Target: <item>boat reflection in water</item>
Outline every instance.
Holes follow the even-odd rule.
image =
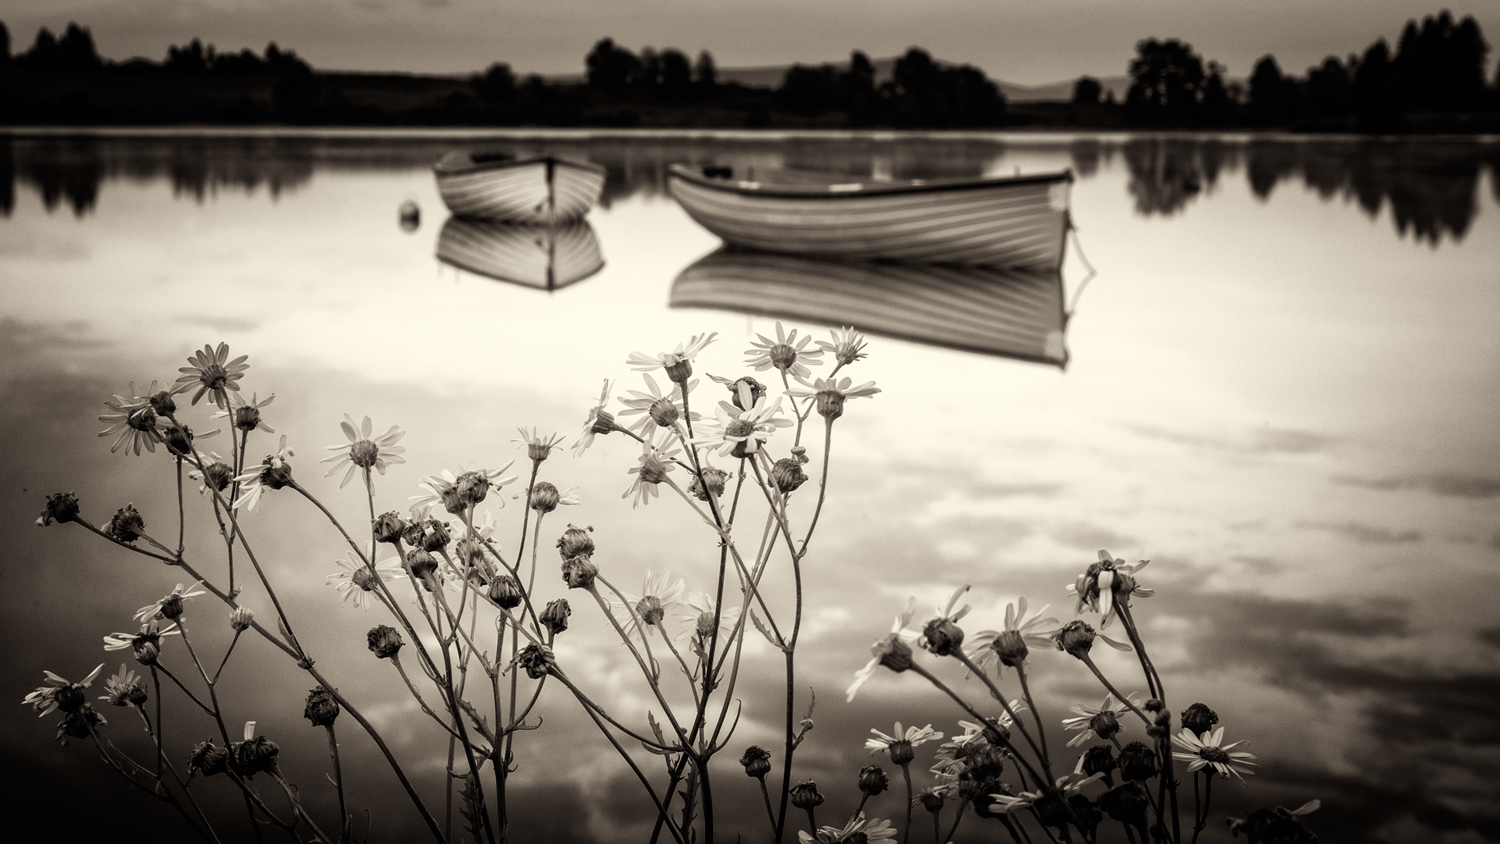
[[[544,224],[530,225],[470,219],[454,216],[445,222],[438,239],[436,257],[445,264],[497,280],[552,291],[586,279],[602,269],[604,262],[597,238],[591,226],[583,219],[549,226]]]
[[[707,307],[765,316],[806,320],[834,326],[852,326],[867,333],[1010,358],[1065,367],[1069,356],[1063,339],[1068,316],[1060,271],[842,261],[809,258],[723,247],[684,269],[674,282],[669,300],[672,307]]]

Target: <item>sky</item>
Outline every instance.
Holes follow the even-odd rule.
[[[1122,75],[1138,40],[1149,37],[1186,39],[1206,58],[1224,63],[1232,76],[1246,76],[1259,56],[1272,52],[1284,69],[1299,73],[1328,55],[1361,51],[1379,36],[1394,42],[1406,20],[1436,13],[1444,6],[1431,0],[1091,0],[638,0],[550,0],[544,3],[497,0],[0,0],[0,18],[10,30],[13,50],[25,49],[42,25],[59,32],[71,19],[90,28],[102,56],[163,58],[169,45],[199,37],[223,49],[262,48],[273,39],[323,69],[464,74],[504,60],[520,73],[580,73],[584,54],[606,35],[631,49],[676,47],[693,55],[706,48],[722,68],[841,60],[856,48],[874,57],[892,56],[916,44],[942,59],[976,65],[995,78],[1018,84],[1044,84],[1088,75]],[[1462,0],[1447,5],[1457,18],[1472,13],[1492,38],[1500,29],[1500,4],[1489,0]]]

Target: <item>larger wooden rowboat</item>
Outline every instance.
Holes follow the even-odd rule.
[[[843,175],[754,168],[740,172],[727,167],[671,166],[668,181],[670,192],[692,218],[732,246],[810,256],[983,266],[1060,268],[1069,224],[1068,203],[1071,171],[1027,176],[929,180],[858,181]]]
[[[443,200],[454,215],[517,223],[541,223],[562,222],[581,218],[599,198],[605,178],[605,169],[599,165],[546,156],[519,158],[508,154],[456,151],[443,156],[434,166],[437,185]]]
[[[450,217],[440,232],[436,252],[437,258],[448,265],[497,280],[545,290],[557,290],[592,276],[605,266],[597,238],[586,220],[577,220],[552,226],[516,224]]]
[[[1063,367],[1070,358],[1065,344],[1066,315],[1062,277],[1057,270],[1017,269],[880,262],[845,262],[721,247],[680,272],[670,292],[670,307],[703,307],[850,327],[872,334]]]

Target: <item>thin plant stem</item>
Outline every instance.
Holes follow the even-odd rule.
[[[902,763],[901,768],[906,791],[905,808],[905,820],[902,838],[903,842],[910,842],[910,832],[912,813],[913,790],[909,772],[909,763]]]
[[[340,812],[340,825],[339,842],[347,841],[349,835],[351,820],[347,810],[345,791],[341,770],[340,759],[334,724],[330,721],[326,726],[333,771],[333,777],[338,796]]]

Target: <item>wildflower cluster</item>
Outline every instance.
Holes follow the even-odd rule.
[[[825,825],[834,803],[796,768],[799,749],[815,728],[815,701],[797,672],[808,549],[826,499],[835,422],[881,390],[844,372],[867,357],[864,336],[846,327],[822,342],[778,324],[746,348],[741,371],[694,377],[718,336],[699,334],[663,353],[632,353],[624,362],[641,380],[612,402],[615,382],[606,380],[575,438],[523,426],[507,452],[408,481],[388,471],[405,463],[404,431],[345,414],[328,450],[326,480],[308,476],[273,414],[286,406],[245,392],[250,364],[221,343],[195,352],[173,384],[111,396],[101,417],[112,452],[171,462],[180,494],[184,476],[200,484],[193,505],[219,537],[207,551],[189,547],[188,500],[173,519],[127,503],[89,519],[73,492],[48,496],[38,525],[79,525],[119,551],[169,566],[183,582],[138,609],[126,630],[104,637],[103,648],[133,656],[91,696],[102,665],[75,682],[53,673],[22,701],[43,716],[59,714],[58,739],[89,741],[113,771],[173,806],[200,837],[216,841],[224,812],[206,812],[199,800],[213,787],[244,805],[250,827],[275,826],[296,840],[343,844],[357,837],[340,761],[340,732],[361,731],[389,766],[435,841],[455,840],[455,814],[475,841],[508,840],[510,778],[519,767],[516,742],[543,725],[540,702],[566,696],[614,746],[656,810],[655,827],[678,844],[715,841],[715,758],[735,744],[743,695],[762,690],[776,702],[784,729],[730,752],[763,800],[769,839],[819,843],[896,841],[909,841],[914,807],[930,815],[937,841],[950,840],[967,809],[1024,835],[1021,818],[1092,841],[1106,816],[1143,842],[1163,828],[1177,844],[1175,764],[1203,783],[1202,820],[1215,779],[1244,778],[1255,762],[1201,704],[1187,709],[1174,733],[1160,681],[1139,640],[1131,603],[1152,593],[1137,580],[1141,567],[1104,555],[1072,584],[1078,610],[1100,614],[1099,631],[1118,619],[1131,644],[1115,642],[1080,619],[1062,625],[1018,599],[997,629],[966,635],[965,586],[916,629],[914,601],[898,614],[847,692],[850,699],[881,669],[916,674],[946,690],[969,717],[948,735],[929,724],[872,731],[865,749],[899,771],[905,799],[889,820],[866,815],[866,804],[892,791],[892,776],[878,763],[858,770],[859,805]],[[446,745],[446,768],[438,789],[412,779],[377,725],[319,664],[312,633],[325,627],[290,612],[260,554],[264,522],[294,506],[328,519],[340,544],[316,551],[332,609],[379,615],[364,637],[365,667],[411,698],[412,709]],[[579,493],[555,479],[560,451],[584,458],[601,436],[632,443],[617,486],[634,509],[670,502],[693,514],[702,553],[640,572],[626,571],[620,550],[578,518],[558,529],[555,512],[582,506]],[[315,818],[281,765],[282,745],[261,733],[222,683],[245,636],[308,675],[292,705],[325,741],[339,816]],[[1026,678],[1036,653],[1063,651],[1083,663],[1109,692],[1099,705],[1078,706],[1063,725],[1081,754],[1071,773],[1053,764]],[[618,637],[622,662],[640,670],[629,706],[602,706],[600,680],[565,639],[576,613]],[[1120,694],[1090,657],[1098,640],[1138,654],[1150,699]],[[753,628],[785,667],[784,684],[742,684],[746,637]],[[120,709],[142,724],[153,747],[145,760],[111,740],[94,700]],[[948,689],[924,663],[954,659],[981,682],[993,700],[980,708]],[[351,486],[369,526],[348,528],[311,488]],[[187,698],[191,729],[164,724],[163,693]],[[397,506],[377,507],[376,475],[413,493]],[[1294,822],[1305,809],[1239,821],[1246,831]],[[227,457],[199,445],[223,430]],[[1013,672],[1021,695],[1008,699],[997,687]],[[207,398],[198,432],[183,418]],[[199,635],[216,618],[221,642]],[[642,748],[662,764],[640,765]]]

